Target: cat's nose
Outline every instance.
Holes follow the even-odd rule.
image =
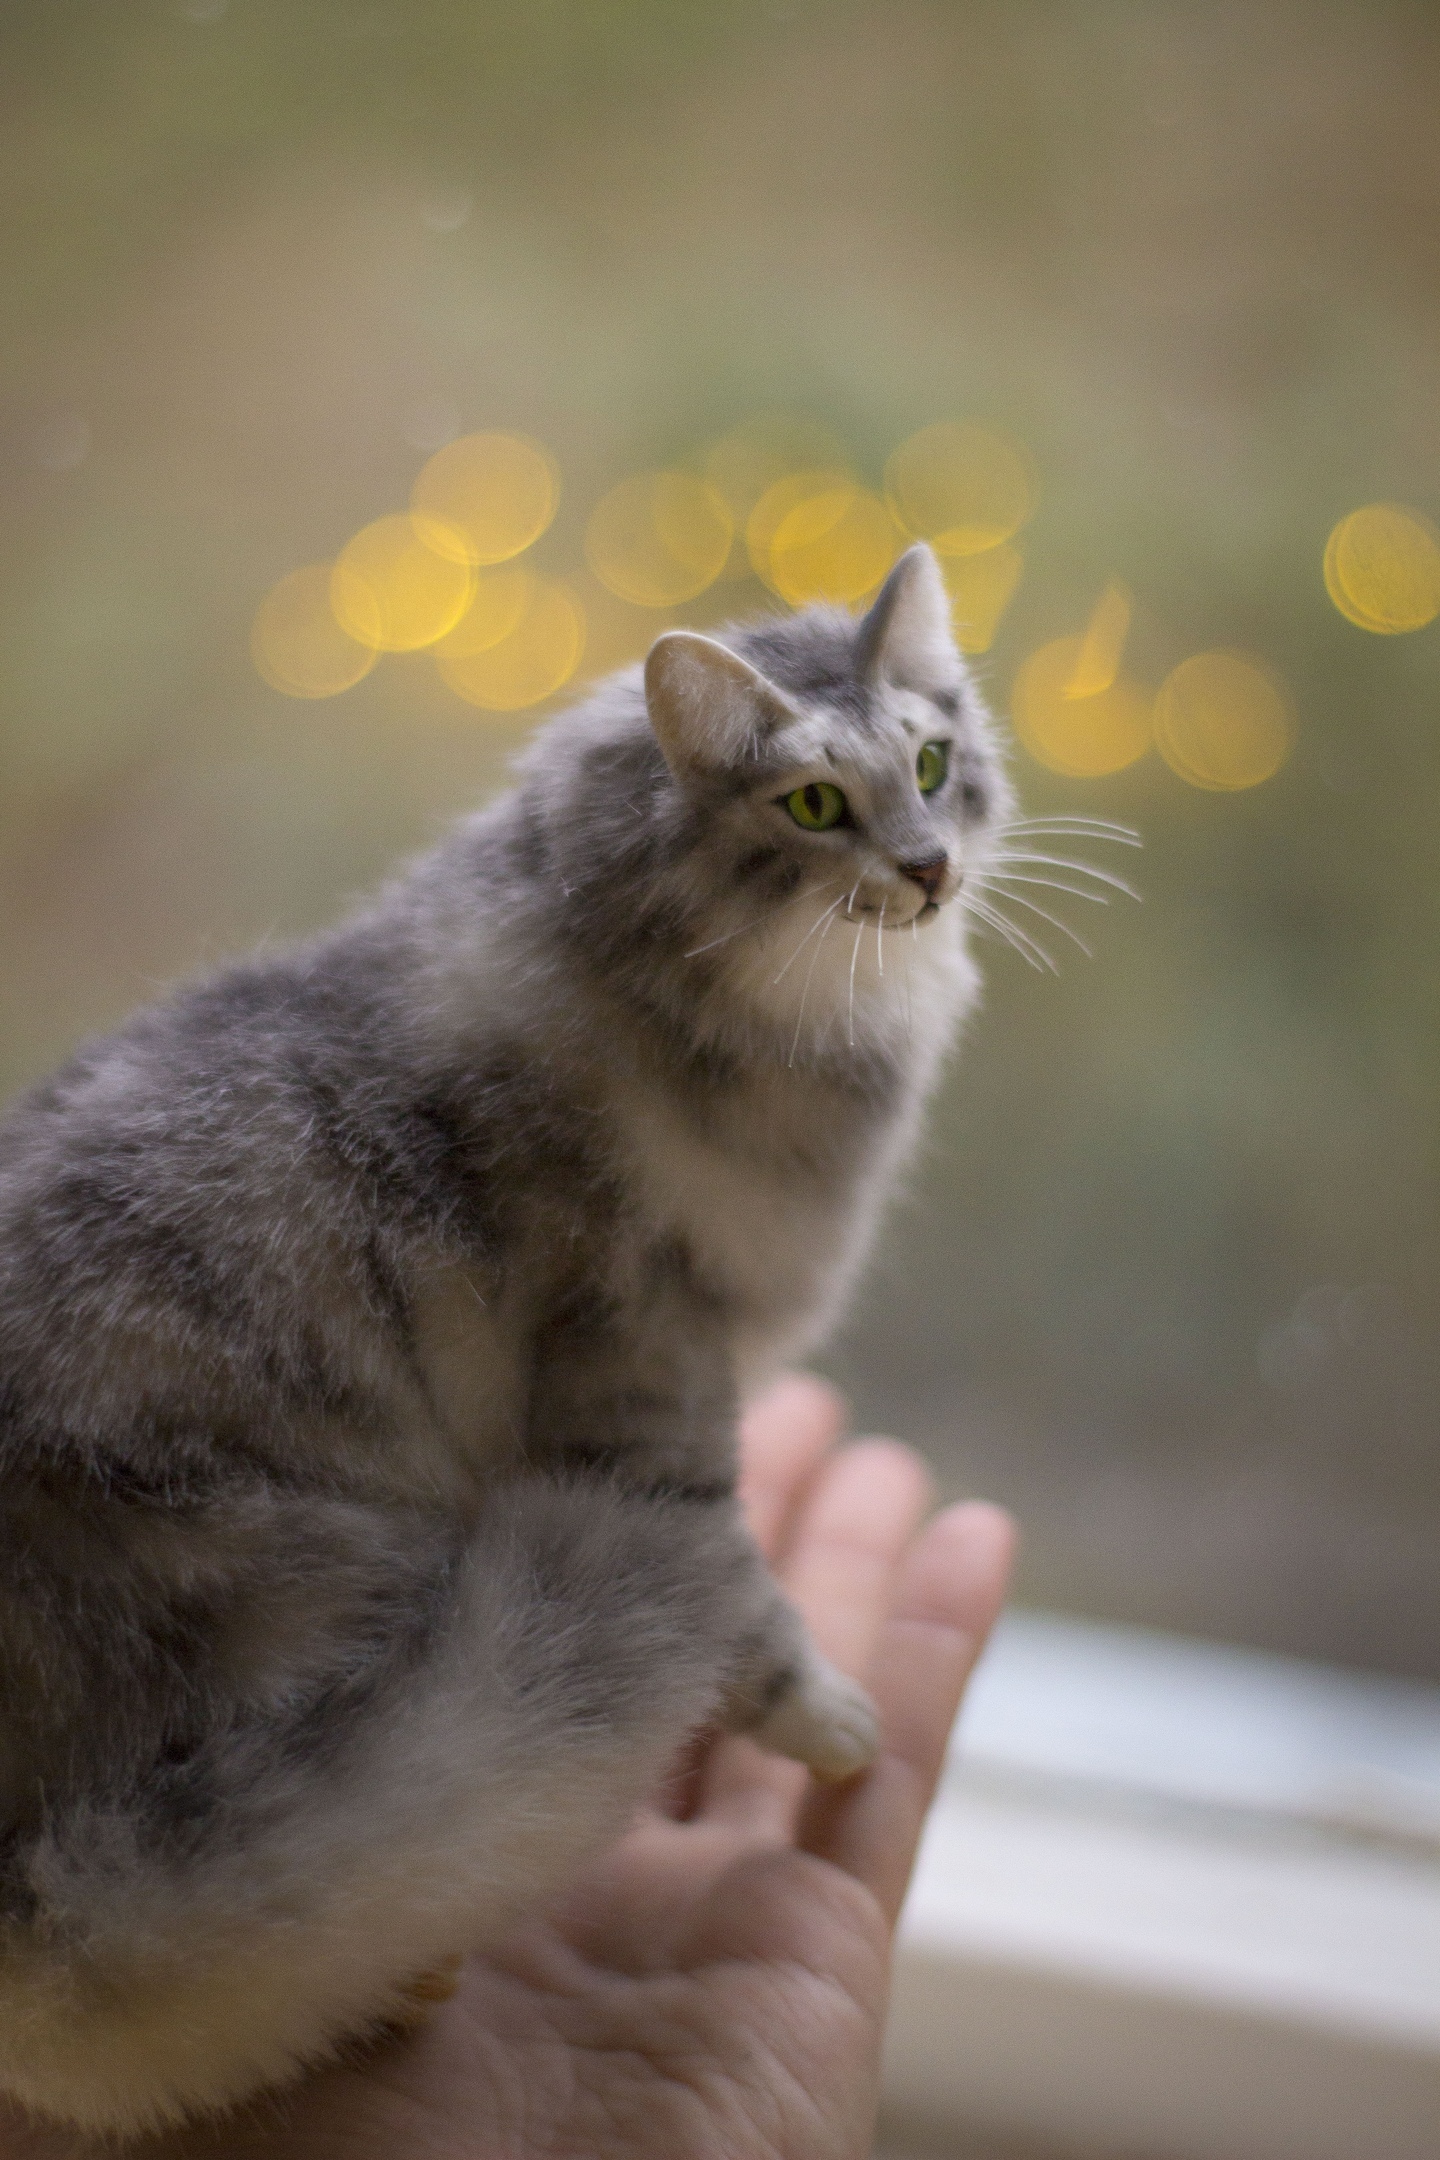
[[[947,869],[948,857],[942,853],[922,860],[902,862],[897,866],[902,874],[921,885],[929,902],[933,902]]]

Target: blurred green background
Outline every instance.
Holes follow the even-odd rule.
[[[0,529],[0,1084],[9,1093],[162,986],[221,955],[310,927],[498,782],[533,713],[501,720],[457,701],[425,655],[388,659],[343,698],[301,703],[265,687],[248,658],[251,617],[272,582],[404,501],[425,453],[456,430],[515,428],[548,443],[564,474],[562,509],[536,556],[580,578],[586,509],[623,474],[679,460],[761,407],[786,406],[834,428],[873,485],[893,444],[935,419],[981,420],[1025,442],[1041,482],[1022,583],[981,670],[998,710],[1026,653],[1082,626],[1109,577],[1136,595],[1127,665],[1152,683],[1198,648],[1242,646],[1285,677],[1299,718],[1295,752],[1275,779],[1240,794],[1193,790],[1154,754],[1109,779],[1064,781],[1016,753],[1027,806],[1126,819],[1144,831],[1143,905],[1090,911],[1097,953],[1044,978],[987,941],[988,1000],[833,1364],[864,1418],[922,1441],[947,1488],[1010,1500],[1028,1525],[1021,1591],[1031,1601],[1440,1676],[1440,1171],[1436,1150],[1440,628],[1377,637],[1337,614],[1320,579],[1326,533],[1354,506],[1385,498],[1440,509],[1440,21],[1423,5],[988,4],[363,0],[29,0],[0,26],[4,334],[0,436],[8,509]],[[705,593],[687,621],[775,604],[744,579]],[[651,626],[620,621],[591,644],[590,668],[638,644]]]

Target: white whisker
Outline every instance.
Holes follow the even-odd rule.
[[[842,899],[838,899],[818,916],[796,946],[772,982],[771,988],[777,985],[809,940],[826,920],[843,904]]]
[[[1002,850],[990,858],[988,864],[1011,862],[1063,869],[1088,876],[1138,901],[1141,895],[1124,880],[1085,862],[1030,852]]]
[[[837,902],[824,916],[825,927],[811,960],[804,983],[788,1064],[793,1067],[800,1037],[808,993],[818,960],[830,928],[833,924],[836,908],[841,903]]]
[[[982,905],[972,903],[970,911],[985,925],[993,930],[1038,972],[1058,973],[1051,956],[1031,937],[997,912]]]
[[[848,1015],[848,1042],[850,1047],[854,1047],[854,1001],[856,968],[860,946],[867,924],[866,919],[862,917],[858,929],[849,972]]]
[[[879,975],[883,978],[884,969],[883,956],[883,932],[887,902],[883,900],[877,927],[877,966]]]
[[[1108,906],[1110,902],[1108,895],[1091,891],[1083,887],[1055,879],[1035,876],[1015,871],[1001,871],[987,875],[983,873],[977,881],[981,884],[1007,885],[1017,883],[1047,888],[1085,899],[1092,904]]]
[[[994,929],[1039,971],[1058,972],[1053,959],[1029,934],[1021,930],[998,911],[970,895],[961,893],[962,904],[981,921]]]
[[[1130,846],[1143,847],[1143,839],[1134,829],[1111,821],[1072,814],[1015,821],[996,828],[996,837],[1030,834],[1081,835]]]
[[[1073,836],[1096,840],[1100,842],[1138,848],[1144,844],[1140,836],[1123,829],[1110,829],[1080,821],[1057,820],[1050,823],[997,828],[992,837],[1000,841],[1015,839],[1042,839]]]
[[[1093,949],[1068,924],[1045,909],[1022,895],[1003,893],[999,896],[1010,899],[1012,903],[1024,906],[1073,941],[1087,958],[1094,959]]]
[[[906,986],[907,990],[907,1040],[913,1017],[913,982],[914,964],[918,949],[918,911],[909,918],[909,925],[911,932],[911,945],[907,960]]]
[[[771,906],[730,931],[700,947],[689,950],[681,956],[688,960],[718,947],[749,930],[757,927],[775,914],[822,890],[829,881],[824,880]]]

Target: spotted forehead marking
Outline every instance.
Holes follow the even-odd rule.
[[[946,717],[953,717],[958,702],[944,693],[930,696],[908,691],[891,691],[888,710],[912,739],[921,740],[929,739],[935,732],[937,710]]]
[[[888,685],[869,696],[864,715],[838,702],[814,700],[798,711],[793,724],[778,735],[773,745],[775,764],[821,760],[831,769],[849,766],[873,770],[939,734],[948,737],[952,731],[927,693]]]

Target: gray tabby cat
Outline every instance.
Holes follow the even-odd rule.
[[[975,980],[954,898],[1009,806],[985,715],[957,657],[936,562],[920,547],[903,558],[863,621],[824,608],[708,638],[679,632],[532,739],[518,783],[338,931],[195,986],[79,1055],[0,1130],[0,2092],[78,2124],[123,2132],[237,2100],[397,2014],[452,1952],[493,1939],[616,1833],[687,1735],[714,1721],[838,1779],[866,1764],[876,1744],[868,1698],[817,1656],[742,1527],[734,1495],[737,1403],[818,1340],[838,1313]]]

